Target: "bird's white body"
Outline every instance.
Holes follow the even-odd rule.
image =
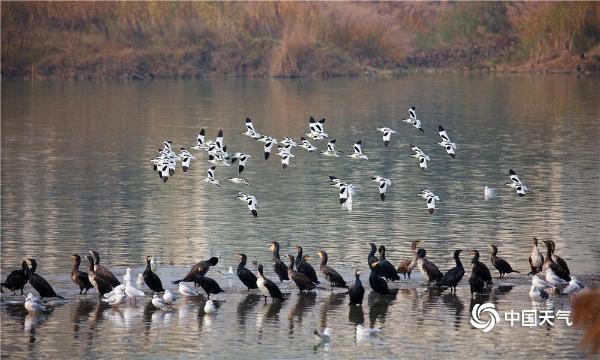
[[[425,189],[420,191],[419,196],[426,200],[428,210],[430,214],[433,214],[436,208],[436,201],[440,201],[440,198],[431,191],[427,189]]]
[[[321,155],[329,157],[339,157],[339,153],[335,148],[336,139],[333,139],[329,141],[327,145],[327,150],[323,152],[321,152]]]
[[[238,177],[231,178],[231,177],[227,180],[235,184],[244,184],[250,186],[250,185],[246,179],[242,178],[236,178]]]
[[[571,279],[569,283],[566,288],[562,290],[563,295],[564,294],[575,294],[577,293],[584,288],[585,288],[584,284],[578,280],[573,276],[571,276]]]
[[[164,291],[163,297],[163,301],[167,304],[169,305],[175,302],[176,298],[176,295],[169,290],[168,289]]]
[[[161,298],[156,294],[154,294],[151,302],[154,307],[158,309],[162,309],[167,306],[167,303]]]
[[[318,150],[317,147],[313,146],[308,140],[303,137],[302,136],[301,141],[299,147],[303,148],[308,151],[311,152]]]
[[[145,283],[144,278],[143,280],[143,275],[140,273],[139,273],[136,281],[136,285],[140,288],[142,288]]]
[[[532,278],[532,285],[536,286],[538,288],[544,289],[553,287],[553,285],[542,279],[536,275],[535,274]]]
[[[385,199],[387,188],[391,186],[392,184],[391,180],[389,179],[378,176],[376,176],[371,178],[372,181],[377,183],[379,188],[380,197],[383,202]]]
[[[216,308],[213,301],[211,300],[207,300],[205,304],[203,309],[205,314],[212,314],[216,312]]]
[[[200,294],[193,289],[187,286],[182,282],[180,282],[179,285],[178,289],[180,294],[185,297],[197,296]]]
[[[567,284],[567,283],[568,282],[561,278],[557,275],[554,272],[550,267],[546,271],[546,281],[552,285],[553,286],[557,286]]]
[[[203,179],[203,181],[214,185],[218,187],[220,187],[219,181],[215,178],[215,166],[211,166],[207,171],[207,177]]]
[[[356,142],[353,147],[354,153],[348,155],[349,157],[353,159],[357,159],[368,160],[368,157],[362,153],[362,144],[361,140],[360,140]]]
[[[25,309],[30,313],[46,311],[48,309],[40,302],[42,301],[38,298],[33,296],[33,294],[29,293],[26,298],[26,300],[24,304]]]
[[[332,333],[330,328],[325,328],[322,333],[320,333],[316,330],[314,330],[313,335],[316,341],[323,343],[327,343],[331,341]]]
[[[127,267],[126,272],[123,277],[123,281],[124,283],[132,281],[131,280],[131,269]]]
[[[125,284],[125,293],[129,298],[134,299],[137,297],[144,297],[146,294],[142,291],[136,288],[129,282],[128,282],[126,283]]]
[[[549,298],[548,294],[544,289],[536,287],[536,285],[532,284],[529,292],[529,296],[532,301],[539,302],[543,302]]]
[[[383,138],[384,146],[388,146],[388,145],[391,140],[391,135],[395,133],[395,131],[387,127],[386,127],[377,128],[377,130],[383,134],[382,137]]]

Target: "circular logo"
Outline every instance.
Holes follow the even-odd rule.
[[[482,330],[484,332],[488,332],[492,330],[500,320],[499,314],[495,309],[495,305],[492,303],[485,303],[483,304],[476,304],[473,308],[471,314],[471,325],[478,329]],[[482,321],[481,316],[486,313],[490,315],[487,321]]]

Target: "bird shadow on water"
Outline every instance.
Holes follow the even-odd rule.
[[[263,332],[263,326],[266,319],[270,323],[278,323],[280,311],[282,307],[282,301],[275,300],[270,303],[263,303],[263,305],[260,312],[257,313],[257,319],[256,321],[257,335],[259,345],[262,338]]]
[[[382,325],[385,323],[385,319],[388,313],[389,306],[393,304],[396,299],[398,293],[397,289],[391,289],[389,294],[383,295],[377,294],[376,292],[372,291],[369,293],[367,302],[369,306],[369,326],[373,328],[378,319]]]
[[[262,296],[259,294],[250,293],[243,297],[242,299],[237,305],[237,318],[241,329],[244,329],[248,315],[255,307],[261,300]]]
[[[442,299],[443,303],[450,311],[454,311],[454,326],[455,330],[459,330],[462,317],[462,313],[464,309],[464,303],[459,296],[455,293],[446,293],[442,295]]]
[[[314,292],[310,292],[306,293],[302,293],[297,296],[295,305],[290,309],[288,316],[289,329],[288,330],[289,335],[293,335],[294,331],[294,319],[297,318],[298,322],[302,322],[304,314],[305,313],[316,305],[317,294]]]
[[[364,322],[364,313],[362,305],[356,306],[358,305],[349,305],[348,321],[353,324],[356,325],[363,324]]]
[[[348,293],[346,292],[341,293],[337,293],[331,292],[328,297],[323,300],[320,304],[319,321],[319,325],[321,329],[327,328],[327,314],[334,309],[339,307],[345,303],[345,300]]]

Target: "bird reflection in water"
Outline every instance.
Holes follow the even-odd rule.
[[[364,322],[364,312],[362,306],[350,305],[349,304],[349,309],[348,320],[355,325],[363,324]]]
[[[242,300],[238,303],[237,308],[237,318],[241,329],[245,329],[246,322],[248,315],[254,308],[258,304],[261,299],[261,295],[259,294],[251,293],[242,298]]]
[[[45,313],[35,312],[33,313],[27,313],[24,320],[24,330],[29,336],[29,343],[35,343],[36,339],[36,333],[37,329],[41,328],[43,324],[47,322],[53,312]]]
[[[324,329],[327,328],[327,314],[346,303],[347,292],[340,293],[336,293],[330,292],[329,296],[323,300],[320,304],[319,323],[320,329]]]
[[[370,292],[368,296],[369,314],[369,323],[370,327],[374,326],[378,320],[383,324],[388,313],[388,309],[390,305],[394,302],[396,298],[398,293],[398,289],[390,289],[390,293],[385,295],[380,295],[373,291]]]
[[[454,321],[454,326],[455,330],[459,330],[461,321],[461,316],[464,309],[464,304],[460,297],[459,298],[455,292],[451,293],[446,293],[442,295],[442,299],[444,304],[450,311],[454,311],[455,318]]]
[[[71,312],[70,316],[73,327],[73,339],[79,339],[80,335],[80,325],[83,323],[87,324],[90,317],[92,313],[96,313],[95,318],[102,317],[102,310],[99,315],[97,312],[100,305],[96,300],[87,299],[77,300],[76,305],[71,307]]]
[[[294,318],[297,318],[298,322],[302,323],[304,313],[313,308],[316,304],[317,294],[314,292],[310,292],[308,293],[300,293],[296,298],[296,302],[294,306],[290,310],[288,316],[289,326],[289,330],[288,332],[291,336],[294,332]]]
[[[260,340],[262,339],[263,327],[265,320],[268,322],[277,323],[279,322],[279,314],[282,307],[282,301],[278,300],[275,300],[270,303],[264,303],[260,312],[257,312],[256,328],[257,330],[258,343],[260,344]]]

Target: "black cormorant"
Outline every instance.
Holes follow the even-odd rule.
[[[361,305],[363,301],[365,290],[360,279],[360,271],[356,270],[355,275],[355,283],[351,286],[349,288],[349,292],[348,290],[350,301],[349,305]]]
[[[369,279],[369,283],[371,287],[375,292],[379,294],[384,295],[389,293],[389,289],[387,283],[383,278],[378,275],[377,270],[379,266],[379,261],[370,264],[371,268]]]
[[[152,271],[151,264],[152,256],[147,256],[146,261],[147,265],[143,273],[143,278],[145,283],[152,292],[152,293],[159,292],[164,292],[165,290],[162,285],[162,283],[158,275]]]
[[[178,280],[171,282],[174,284],[178,284],[181,282],[194,282],[195,287],[198,284],[196,280],[198,276],[204,276],[209,270],[211,266],[217,265],[218,261],[218,257],[211,257],[210,259],[201,261],[192,266],[192,267],[188,273],[183,279]]]
[[[478,265],[478,260],[474,257],[471,262],[471,266],[472,270],[469,280],[470,289],[472,297],[474,293],[482,293],[486,287],[486,283],[482,278],[478,276],[478,269],[477,271]]]
[[[555,262],[552,258],[552,253],[553,247],[551,242],[546,240],[547,241],[543,241],[546,248],[546,255],[543,267],[543,270],[546,271],[551,268],[553,272],[562,279],[566,281],[570,281],[570,277],[559,264]]]
[[[442,280],[443,276],[437,266],[426,258],[426,251],[420,247],[417,252],[417,265],[419,269],[423,275],[428,281],[428,285],[434,284],[434,286],[438,286]]]
[[[454,290],[456,293],[456,287],[463,277],[465,272],[463,266],[459,257],[462,250],[458,249],[460,250],[455,250],[454,255],[456,266],[445,273],[442,279],[441,285],[450,287],[451,291]]]
[[[279,250],[280,249],[278,241],[272,241],[268,248],[272,251],[272,261],[273,269],[279,278],[280,282],[283,282],[283,280],[290,280],[287,267],[280,259]]]
[[[380,245],[378,250],[380,255],[380,272],[381,276],[382,276],[388,280],[399,281],[400,279],[399,275],[394,267],[385,257],[386,250],[384,245]]]
[[[240,258],[240,262],[237,268],[237,275],[241,282],[246,286],[248,291],[251,289],[258,289],[257,282],[257,277],[249,270],[245,267],[247,260],[247,256],[244,254],[237,254]]]
[[[210,299],[210,295],[212,294],[216,294],[220,293],[224,291],[215,280],[204,275],[197,275],[196,278],[195,283],[198,283],[206,293],[207,295],[207,299]]]
[[[270,296],[274,299],[284,300],[281,292],[277,285],[272,281],[264,276],[263,271],[263,265],[259,263],[257,268],[258,272],[257,285],[266,302],[267,297]]]
[[[107,293],[111,292],[113,288],[111,284],[104,278],[97,273],[95,269],[95,260],[93,256],[87,254],[87,258],[89,262],[89,267],[88,278],[90,282],[93,286],[98,292],[100,297]]]
[[[570,275],[570,270],[565,260],[561,257],[555,254],[556,246],[554,241],[553,240],[549,240],[552,246],[552,250],[551,252],[554,259],[553,259],[564,271],[569,277]]]
[[[90,283],[88,273],[79,270],[81,262],[81,258],[78,254],[74,254],[70,257],[73,261],[73,265],[71,273],[71,279],[74,284],[79,286],[80,290],[80,295],[83,294],[83,290],[85,289],[85,294],[87,294],[88,290],[94,286]]]
[[[336,271],[327,265],[328,257],[327,253],[321,249],[318,253],[321,259],[320,266],[320,272],[330,284],[332,289],[335,287],[346,288],[348,287],[345,281],[341,275]]]
[[[500,275],[499,278],[501,278],[505,276],[503,275],[510,273],[515,272],[519,273],[519,271],[513,270],[511,266],[508,262],[501,258],[497,256],[497,254],[498,250],[496,245],[489,245],[489,246],[492,250],[491,256],[490,260],[494,267],[498,270]]]
[[[294,263],[294,259],[293,255],[288,255],[289,261],[290,259],[290,264],[288,268],[287,267],[288,275],[289,279],[293,281],[300,290],[301,291],[307,290],[306,291],[314,289],[316,285],[305,275],[293,269]]]
[[[472,265],[474,265],[474,270],[479,278],[484,281],[487,287],[492,287],[493,283],[491,274],[487,266],[479,260],[480,254],[478,250],[472,250],[471,252],[473,255],[472,261]]]
[[[49,283],[41,276],[35,273],[37,267],[37,263],[35,259],[28,259],[29,268],[28,271],[29,282],[32,286],[39,294],[42,301],[44,297],[57,297],[62,299],[66,299],[65,298],[57,294]]]
[[[113,288],[121,284],[116,277],[109,269],[104,266],[100,264],[100,260],[99,253],[95,250],[90,250],[90,254],[94,257],[94,268],[97,275],[102,277],[106,281],[107,281]]]
[[[297,246],[296,248],[298,252],[295,260],[295,264],[297,271],[301,272],[310,278],[312,282],[316,284],[320,284],[320,283],[317,277],[315,269],[309,264],[307,260],[311,257],[307,255],[303,255],[303,250],[301,246]]]
[[[535,236],[533,239],[533,246],[531,254],[529,258],[529,263],[531,268],[531,272],[528,273],[528,275],[534,275],[542,271],[543,264],[544,262],[544,258],[538,246],[538,240]]]
[[[8,276],[5,281],[0,284],[0,291],[3,292],[1,287],[5,287],[13,292],[13,296],[17,290],[20,290],[23,296],[23,289],[28,280],[28,269],[27,260],[23,260],[21,269],[13,270]]]

